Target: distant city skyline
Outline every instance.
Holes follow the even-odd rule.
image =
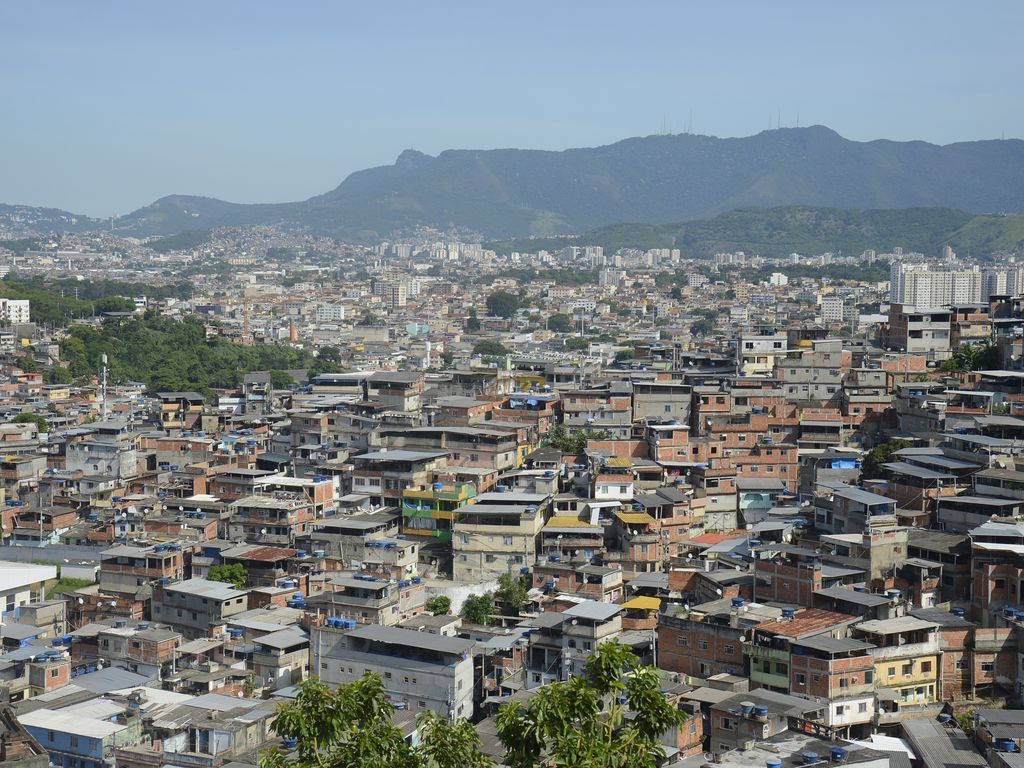
[[[52,3],[4,4],[0,9],[0,96],[4,153],[0,203],[54,206],[97,217],[124,214],[167,194],[196,194],[240,202],[284,202],[327,192],[355,170],[392,163],[402,150],[518,148],[555,150],[603,144],[664,131],[745,137],[770,127],[823,124],[854,140],[923,140],[939,144],[1024,135],[1018,68],[1007,65],[1024,12],[1019,2],[990,2],[981,7],[951,2],[823,4],[811,2],[755,3],[529,3],[500,8],[472,3],[346,5],[314,1],[296,8],[263,2],[179,3],[160,5]]]

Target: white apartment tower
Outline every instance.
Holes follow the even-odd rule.
[[[933,270],[928,262],[905,262],[901,260],[894,260],[891,268],[890,287],[890,302],[929,308],[934,308],[957,304],[977,303],[982,301],[985,286],[982,273],[978,269],[966,270]]]
[[[20,324],[26,324],[30,322],[30,301],[4,298],[0,298],[0,322],[13,325]]]

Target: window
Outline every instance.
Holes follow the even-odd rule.
[[[872,684],[874,676],[873,675],[873,671],[865,671],[864,676],[864,680],[865,684]]]
[[[858,705],[858,713],[866,713],[867,711],[867,703],[865,702],[860,702]]]
[[[925,661],[921,663],[921,673],[930,673],[932,670],[932,661]]]
[[[389,680],[392,679],[392,673],[390,672],[385,672],[385,678]]]
[[[708,643],[707,641],[703,639],[699,641],[698,646],[700,650],[707,650],[708,648]]]
[[[688,638],[684,636],[677,636],[677,645],[680,647],[688,647],[689,645]]]
[[[734,646],[732,645],[728,645],[728,644],[724,646],[724,654],[730,656],[734,654]]]
[[[848,682],[847,678],[840,678],[839,683],[840,688],[844,688],[848,687]]]
[[[895,667],[889,667],[887,671],[887,676],[890,678],[895,677]]]
[[[1005,587],[1005,580],[998,578],[994,580],[994,588],[1000,589]]]
[[[806,679],[805,674],[801,673],[796,673],[796,683],[799,685],[803,685],[806,683]]]
[[[913,663],[907,663],[902,665],[902,674],[905,676],[910,676],[913,671]]]
[[[422,700],[418,700],[417,704],[420,709],[424,709],[426,706],[426,702]],[[539,680],[539,675],[535,675],[536,676]]]
[[[699,668],[699,674],[702,676],[706,676],[710,674],[710,668],[708,664],[704,663],[700,663]]]
[[[837,705],[835,709],[835,713],[838,717],[843,715],[845,710],[845,706],[843,705]]]
[[[776,663],[775,670],[776,674],[784,675],[788,674],[788,665],[781,663]]]
[[[981,662],[981,670],[984,672],[992,672],[994,668],[994,662]]]
[[[513,543],[513,537],[511,536],[503,536],[502,541],[503,545],[508,546],[512,545]]]
[[[55,667],[50,669],[50,678],[54,678],[58,677],[59,673],[59,668]]]

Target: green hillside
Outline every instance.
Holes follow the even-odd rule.
[[[623,248],[679,248],[686,258],[708,258],[718,252],[737,250],[781,259],[794,252],[806,255],[827,252],[857,255],[868,249],[886,252],[897,246],[905,250],[936,254],[947,242],[963,255],[985,256],[998,251],[1021,251],[1024,247],[1024,215],[974,216],[959,210],[939,208],[924,208],[869,210],[791,206],[778,208],[743,208],[706,219],[663,225],[628,223],[603,227],[574,238],[525,238],[493,242],[486,245],[502,253],[558,249],[570,245],[601,245],[608,253]]]

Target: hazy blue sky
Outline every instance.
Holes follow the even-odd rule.
[[[552,149],[608,143],[630,136],[685,129],[691,113],[694,132],[725,136],[749,135],[767,128],[781,111],[782,125],[822,123],[853,139],[922,139],[939,143],[1024,134],[1019,34],[1024,18],[1022,2],[890,2],[819,0],[812,2],[516,2],[219,2],[30,2],[0,2],[0,202],[52,205],[94,215],[122,214],[170,193],[204,194],[242,202],[294,200],[325,192],[359,168],[390,163],[406,147],[434,154],[446,148],[518,147]]]

